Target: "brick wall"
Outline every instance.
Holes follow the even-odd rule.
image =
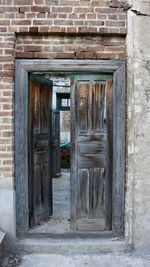
[[[77,59],[125,59],[126,55],[125,40],[126,30],[126,13],[127,7],[124,1],[112,0],[113,1],[103,0],[38,0],[0,0],[0,184],[3,177],[13,177],[14,173],[13,167],[14,155],[14,146],[13,142],[14,138],[14,66],[14,58],[48,58]]]
[[[126,34],[126,14],[124,6],[118,4],[118,8],[111,3],[117,1],[101,0],[73,0],[75,1],[69,0],[0,0],[0,30],[4,32],[42,32],[50,32],[54,33],[58,32],[75,33],[83,33],[88,32],[97,33],[101,33]]]
[[[40,36],[36,35],[32,36],[26,35],[18,35],[16,41],[15,54],[16,58],[51,58],[62,59],[60,58],[69,59],[126,59],[126,54],[125,41],[124,37],[97,36],[90,36],[92,35],[84,36],[68,36],[64,37],[58,36]]]

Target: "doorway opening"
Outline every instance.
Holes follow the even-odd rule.
[[[30,125],[29,129],[32,145],[29,144],[30,158],[30,178],[32,181],[30,191],[32,192],[30,204],[32,207],[30,225],[36,227],[40,224],[38,231],[62,232],[71,230],[76,231],[102,231],[111,230],[112,202],[112,153],[113,149],[112,140],[112,74],[80,74],[78,73],[67,76],[54,76],[50,74],[45,77],[37,74],[32,74],[30,84],[31,89],[30,108]],[[71,142],[73,149],[71,152],[72,159],[71,174],[72,181],[70,184],[70,154]],[[72,143],[70,137],[70,119],[72,124],[71,134],[72,136]],[[70,88],[70,79],[72,79],[72,88]],[[70,91],[72,101],[70,106]],[[70,117],[70,107],[72,111]]]
[[[50,166],[49,174],[51,181],[51,192],[48,193],[52,195],[51,200],[51,209],[49,212],[49,216],[45,216],[41,219],[40,217],[37,224],[37,222],[32,223],[32,217],[30,223],[30,232],[35,233],[62,233],[66,232],[70,230],[70,149],[71,145],[70,130],[71,119],[70,110],[70,78],[68,75],[58,74],[44,74],[42,75],[37,73],[32,75],[30,79],[32,84],[38,80],[39,85],[41,83],[40,78],[42,81],[42,87],[45,87],[44,80],[48,83],[49,80],[52,83],[49,87],[49,91],[51,95],[49,99],[50,103],[50,109],[46,111],[49,112],[49,141],[51,168]],[[46,178],[39,174],[39,183],[45,183],[41,180]]]
[[[18,61],[18,74],[16,84],[16,121],[15,147],[16,157],[17,230],[35,233],[57,234],[62,233],[80,233],[107,232],[123,232],[124,204],[125,138],[125,62],[104,62],[94,61],[90,62],[76,61],[57,61],[56,65],[50,61],[25,61],[25,63]]]

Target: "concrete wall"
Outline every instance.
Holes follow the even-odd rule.
[[[128,12],[128,29],[127,40],[128,62],[128,122],[127,126],[128,135],[128,139],[127,177],[126,211],[126,235],[130,243],[134,243],[135,246],[143,246],[150,245],[150,1],[139,0],[137,1],[130,1],[131,8]]]
[[[9,241],[13,241],[15,239],[16,233],[16,221],[15,202],[15,192],[12,177],[0,176],[0,228],[2,231],[7,233],[8,236],[9,234]]]

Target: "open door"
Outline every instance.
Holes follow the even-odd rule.
[[[51,162],[51,158],[50,133],[51,126],[50,115],[50,110],[52,107],[52,82],[38,75],[31,75],[30,79],[30,83],[29,118],[29,187],[29,200],[30,222],[30,226],[36,225],[42,220],[52,214],[52,183]]]
[[[50,111],[51,117],[52,126],[51,129],[51,138],[52,156],[53,167],[52,170],[53,174],[51,175],[54,177],[60,177],[61,175],[61,169],[60,152],[60,112],[57,110],[52,110]]]
[[[72,157],[71,162],[71,228],[74,230],[88,231],[101,230],[111,230],[111,205],[112,177],[112,79],[111,75],[75,75],[72,77],[71,90],[71,130],[72,148],[71,153]]]

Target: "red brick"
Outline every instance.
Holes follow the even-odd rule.
[[[5,25],[3,26],[7,25],[10,25],[10,20],[0,20],[0,25]]]
[[[5,27],[0,27],[0,32],[6,32],[7,30],[7,28]]]
[[[96,57],[98,58],[96,59],[118,59],[118,57],[117,53],[98,53]]]
[[[41,53],[37,52],[34,52],[34,58],[38,58],[40,59],[44,58],[42,59],[46,58],[44,59],[51,58],[55,58],[56,54],[54,53],[43,53],[39,52]]]
[[[36,33],[34,32],[38,32],[38,27],[30,27],[29,30],[29,32]]]
[[[121,34],[125,34],[126,36],[127,32],[127,28],[120,28],[119,33]]]
[[[4,70],[13,70],[14,68],[14,64],[5,64],[4,66]]]
[[[58,18],[63,19],[67,19],[67,14],[58,14]]]
[[[29,32],[29,28],[27,27],[19,27],[18,30],[18,32],[23,33],[25,33]]]
[[[34,1],[36,5],[44,5],[44,0],[36,0]]]
[[[12,57],[10,56],[0,56],[0,62],[5,62],[3,63],[7,62],[11,62],[12,61]]]
[[[92,6],[107,6],[108,1],[104,0],[92,0],[91,3]]]
[[[44,27],[39,27],[39,32],[41,32],[45,33],[49,32],[49,26],[42,26]]]
[[[81,2],[82,1],[76,1],[68,0],[70,1],[65,0],[61,0],[61,6],[73,6],[71,7],[75,6],[79,6]]]
[[[8,77],[6,76],[10,77],[14,77],[14,71],[10,70],[8,71],[0,71],[0,76],[4,77]]]
[[[75,7],[74,10],[75,13],[93,13],[94,12],[94,8],[92,7]]]
[[[87,19],[92,20],[96,20],[96,14],[87,14],[86,17],[87,15]]]
[[[70,33],[76,33],[77,32],[77,28],[75,27],[67,27],[67,32]]]
[[[27,19],[34,18],[36,17],[36,13],[26,13],[26,17]]]
[[[31,8],[31,12],[38,12],[43,13],[50,12],[50,7],[44,6],[40,7],[42,6],[32,6]]]
[[[114,14],[108,14],[108,19],[111,20],[118,20],[118,15]]]
[[[21,6],[23,7],[19,7],[19,13],[23,13],[28,12],[30,11],[30,7],[26,6]]]
[[[106,26],[119,27],[125,27],[125,21],[106,21],[105,24]]]
[[[0,5],[12,5],[12,0],[7,0],[3,1],[5,0],[0,0]]]
[[[51,25],[52,23],[52,21],[50,20],[34,20],[33,23],[35,25]]]
[[[59,26],[51,26],[50,28],[50,32],[57,33],[57,32],[61,32],[61,30]]]
[[[15,56],[16,54],[16,58],[33,58],[33,52],[16,52]]]
[[[31,20],[12,20],[12,25],[19,25],[17,26],[22,25],[31,25]]]
[[[14,19],[15,17],[15,13],[5,13],[5,18],[8,19]]]
[[[25,13],[16,13],[16,14],[15,18],[18,19],[18,18],[21,19],[25,19]]]
[[[46,19],[47,18],[47,14],[45,13],[38,13],[37,15],[37,19],[38,18]]]
[[[33,0],[14,0],[14,5],[24,5],[22,6],[27,5],[32,5],[33,4]]]
[[[52,7],[52,12],[59,13],[71,13],[72,11],[72,7],[71,6],[69,7],[57,6],[59,7]]]
[[[96,59],[96,53],[92,52],[84,52],[80,51],[82,52],[76,52],[76,59]]]
[[[55,58],[58,59],[74,59],[75,58],[75,54],[73,53],[57,53]]]
[[[54,20],[54,25],[73,25],[73,21],[71,20]]]
[[[34,52],[34,51],[38,52],[43,50],[43,46],[35,46],[31,45],[33,46],[24,46],[23,49],[24,47],[24,52]]]
[[[95,12],[100,13],[114,13],[117,11],[113,8],[106,8],[96,7],[95,10]]]

